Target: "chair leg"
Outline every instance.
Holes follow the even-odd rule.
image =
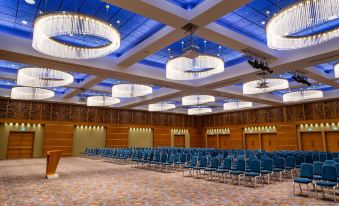
[[[293,182],[293,189],[294,195],[296,195],[295,190],[295,182]]]
[[[302,194],[302,190],[301,185],[299,182],[300,193]]]
[[[316,198],[317,200],[318,198],[318,192],[316,184],[315,186]]]
[[[336,202],[336,190],[335,192],[336,187],[333,187],[334,198],[334,202]]]

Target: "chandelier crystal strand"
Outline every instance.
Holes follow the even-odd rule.
[[[320,90],[302,90],[298,91],[295,91],[287,93],[283,95],[283,102],[294,102],[306,100],[311,99],[319,98],[323,98],[323,92]]]
[[[112,96],[115,97],[119,97],[123,98],[134,97],[144,96],[152,93],[152,87],[150,86],[138,84],[117,84],[119,85],[114,85],[112,88]]]
[[[189,108],[188,111],[188,115],[196,115],[201,114],[208,113],[212,112],[212,109],[210,108],[206,108],[200,107],[198,108]]]
[[[306,29],[311,28],[317,25],[323,24],[331,20],[339,18],[339,0],[303,0],[283,10],[274,16],[268,23],[266,29],[268,47],[273,49],[286,50],[302,48],[316,45],[330,40],[339,37],[339,27],[336,27],[332,30],[321,33],[312,34],[304,36],[292,36],[295,34]]]
[[[184,96],[182,99],[182,105],[188,106],[189,105],[196,105],[208,103],[215,102],[215,97],[210,95],[191,95],[189,96]]]
[[[73,83],[74,79],[73,75],[70,74],[66,72],[51,69],[35,67],[26,67],[18,70],[17,83],[19,85],[34,87],[56,87],[65,86],[70,84]]]
[[[339,62],[334,65],[334,70],[335,78],[339,78]]]
[[[55,93],[52,91],[47,89],[30,87],[13,87],[11,91],[11,99],[31,100],[39,100],[51,98],[53,97]]]
[[[289,89],[289,85],[288,80],[284,79],[276,78],[267,78],[269,79],[264,79],[265,83],[268,83],[264,86],[266,87],[258,87],[258,85],[264,80],[256,80],[248,82],[244,84],[243,85],[243,94],[257,94],[269,92],[277,90]]]
[[[108,106],[120,103],[120,99],[113,97],[107,96],[103,96],[97,95],[99,96],[91,96],[87,98],[87,106]]]
[[[252,103],[252,102],[237,101],[235,102],[230,102],[224,103],[223,108],[224,106],[224,110],[232,110],[244,108],[249,108],[253,106]]]
[[[120,47],[120,33],[113,27],[109,24],[93,17],[76,13],[62,13],[58,12],[56,13],[46,14],[37,18],[34,23],[33,40],[32,45],[34,49],[44,54],[56,57],[71,59],[90,59],[105,56],[111,53]],[[106,39],[110,42],[106,45],[97,47],[82,47],[66,44],[58,41],[53,38],[61,35],[90,35]]]
[[[151,104],[148,106],[148,111],[164,111],[176,108],[175,104],[168,103],[164,102],[159,102],[161,103]]]

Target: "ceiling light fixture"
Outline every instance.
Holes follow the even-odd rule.
[[[34,87],[56,87],[65,86],[70,84],[73,83],[74,79],[73,75],[69,73],[57,70],[50,69],[46,68],[34,67],[25,67],[18,70],[17,83],[18,85]]]
[[[174,104],[163,102],[158,102],[160,103],[150,104],[148,106],[148,111],[164,111],[176,108],[176,105]]]
[[[39,17],[34,21],[33,41],[32,45],[34,49],[44,54],[56,57],[71,59],[90,59],[105,56],[111,53],[120,47],[120,33],[113,27],[109,24],[103,21],[93,17],[77,13],[72,13],[58,12],[56,13],[46,14]],[[89,35],[107,39],[110,43],[103,46],[93,47],[83,47],[70,45],[56,40],[53,38],[62,35]]]
[[[118,98],[113,97],[109,96],[99,95],[95,95],[97,96],[89,96],[87,99],[87,106],[108,106],[120,103],[120,99]]]
[[[195,44],[194,39],[194,34],[197,29],[197,25],[189,24],[185,26],[184,25],[183,29],[190,33],[190,40],[189,45],[185,48],[183,48],[183,54],[177,57],[171,58],[166,64],[166,78],[174,80],[191,80],[203,78],[216,74],[220,73],[224,71],[224,61],[220,58],[216,56],[208,54],[203,54],[199,52],[199,47]]]
[[[204,104],[208,103],[215,102],[215,97],[210,95],[192,95],[188,96],[184,96],[182,99],[182,105],[188,106],[189,105],[197,105]]]
[[[338,37],[339,37],[339,27],[335,27],[328,31],[320,33],[314,33],[309,35],[297,36],[295,34],[306,29],[310,29],[318,25],[322,24],[339,17],[339,0],[303,0],[305,1],[300,1],[281,11],[270,19],[270,20],[267,24],[266,30],[268,47],[272,49],[286,50],[303,48],[316,45]]]
[[[339,78],[339,62],[337,62],[334,66],[334,70],[335,78]]]
[[[11,91],[11,99],[31,100],[36,100],[47,99],[53,97],[55,93],[52,91],[47,89],[30,87],[13,87]]]
[[[234,110],[244,108],[249,108],[253,106],[252,102],[238,101],[232,101],[234,102],[230,102],[224,103],[223,108],[224,106],[224,110]]]
[[[127,98],[131,97],[135,97],[144,96],[152,93],[152,87],[150,86],[139,84],[117,84],[112,87],[112,96],[115,97]]]
[[[289,85],[288,80],[279,78],[264,78],[262,79],[256,80],[248,82],[244,84],[243,85],[243,94],[257,94],[269,92],[277,90],[289,89]]]
[[[212,109],[207,107],[198,107],[196,108],[189,108],[188,111],[188,115],[195,115],[208,113],[212,112]]]
[[[306,100],[308,99],[323,98],[323,92],[320,90],[302,90],[298,91],[294,91],[283,94],[283,102],[293,102]]]
[[[36,3],[35,0],[25,0],[26,3],[31,4],[32,4],[32,5]]]

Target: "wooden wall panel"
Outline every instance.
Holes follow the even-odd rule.
[[[106,147],[114,148],[117,147],[121,148],[122,147],[128,147],[128,137],[129,127],[110,126],[108,126],[106,132]]]
[[[171,129],[169,128],[154,128],[153,133],[153,146],[156,147],[170,147],[171,145]]]
[[[327,151],[330,152],[339,152],[339,131],[327,131],[329,132],[325,132],[326,142]]]
[[[240,126],[239,128],[230,128],[230,139],[232,148],[239,149],[243,149],[243,130]]]
[[[190,136],[190,147],[193,148],[204,148],[206,145],[205,138],[205,134],[203,130],[201,129],[191,129],[189,130]]]
[[[274,151],[278,150],[277,138],[277,134],[275,133],[262,133],[261,136],[261,143],[262,147],[261,148],[266,151]]]
[[[321,132],[302,132],[301,135],[301,146],[302,150],[311,151],[324,151],[323,139],[322,136]]]
[[[218,148],[218,135],[207,135],[207,148]]]
[[[72,156],[73,136],[74,125],[58,124],[45,124],[44,131],[43,152],[43,156],[45,157],[46,156],[46,152],[50,150],[56,150],[54,149],[62,150],[62,156]]]
[[[277,127],[277,138],[278,150],[298,150],[298,140],[296,126],[295,124],[278,124]]]
[[[245,134],[245,138],[246,146],[245,144],[246,149],[257,150],[261,149],[260,147],[259,134]]]

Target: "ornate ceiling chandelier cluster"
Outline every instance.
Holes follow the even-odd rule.
[[[71,84],[74,80],[74,76],[66,72],[46,68],[34,67],[25,67],[18,70],[17,83],[20,86],[12,88],[11,95],[12,99],[37,100],[52,98],[55,94],[54,91],[47,89],[50,88],[64,86]]]
[[[190,33],[189,38],[189,45],[185,48],[183,48],[183,53],[179,56],[169,59],[166,65],[166,78],[174,80],[192,80],[204,78],[212,75],[220,73],[224,71],[224,63],[223,59],[213,55],[199,52],[200,47],[195,43],[194,38],[194,34],[198,27],[190,23],[183,27],[184,30]]]
[[[292,91],[284,94],[283,97],[283,102],[293,102],[302,101],[310,99],[321,98],[323,97],[323,92],[319,90],[315,90],[309,89],[311,90],[306,90]]]
[[[210,95],[192,95],[188,96],[184,96],[182,99],[182,105],[185,106],[196,106],[193,108],[189,108],[188,110],[188,114],[191,115],[195,115],[207,113],[212,112],[212,110],[210,107],[206,106],[201,106],[204,104],[215,102],[215,97]]]
[[[224,103],[223,108],[224,106],[224,110],[235,110],[245,108],[251,108],[253,106],[252,102],[240,101],[234,101],[230,102]]]
[[[335,38],[339,37],[339,28],[337,27],[328,31],[320,33],[313,33],[306,35],[298,35],[299,32],[306,31],[307,29],[311,29],[317,26],[331,21],[339,17],[339,0],[304,0],[296,3],[287,8],[284,9],[271,18],[266,27],[267,41],[268,47],[273,49],[284,50],[297,49],[317,45]]]
[[[160,103],[150,104],[148,106],[148,111],[165,111],[170,110],[176,108],[176,105],[172,103],[162,102],[158,102]]]

